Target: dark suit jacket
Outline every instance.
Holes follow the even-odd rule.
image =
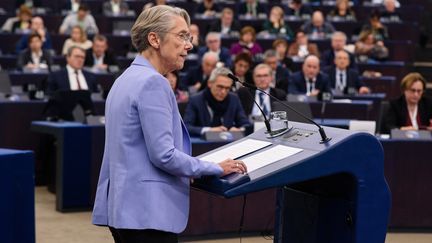
[[[232,61],[229,49],[226,48],[226,47],[220,46],[221,50],[219,54],[219,61],[223,62],[225,65],[225,67],[230,68],[232,64]],[[208,52],[209,48],[205,46],[204,47],[200,47],[198,51],[198,63],[201,63],[203,55],[207,52]]]
[[[48,80],[47,93],[50,94],[58,90],[70,90],[69,78],[68,73],[66,67],[61,70],[56,72],[53,72],[49,75]],[[86,80],[88,88],[90,92],[96,92],[98,91],[97,84],[95,78],[95,76],[91,73],[84,70],[82,70],[82,72]]]
[[[103,61],[104,64],[111,65],[118,65],[116,57],[111,51],[107,50],[105,53]],[[94,64],[95,59],[94,59],[93,55],[93,51],[92,48],[89,48],[86,52],[86,57],[84,65],[88,67],[92,67]]]
[[[26,49],[20,53],[17,60],[17,68],[22,69],[29,63],[33,63],[33,61],[31,57],[31,51],[28,49]],[[41,58],[40,63],[46,63],[48,66],[49,71],[53,62],[52,59],[52,57],[49,51],[45,50],[42,50],[42,54]]]
[[[304,75],[302,71],[300,71],[293,73],[293,74],[290,78],[290,80],[288,88],[288,93],[291,94],[305,94],[307,93],[306,86],[306,81]],[[317,75],[315,83],[315,89],[321,90],[319,91],[321,92],[331,92],[331,88],[329,79],[327,75],[321,72]]]
[[[254,105],[255,95],[255,91],[245,87],[241,87],[237,92],[238,96],[240,99],[243,109],[248,117],[251,113]],[[286,100],[286,92],[283,90],[276,88],[270,88],[270,94],[283,101]],[[271,106],[273,111],[273,102],[276,101],[272,98],[270,98]]]
[[[276,83],[275,87],[284,91],[285,92],[289,91],[288,90],[288,87],[290,72],[288,69],[280,65],[278,65],[276,71],[275,80],[276,78]]]
[[[209,25],[208,32],[221,32],[222,28],[221,24],[221,20],[219,19],[218,19],[214,21]],[[232,34],[234,32],[240,32],[241,28],[241,26],[239,22],[238,21],[234,19],[231,25],[231,26],[230,30],[228,34]]]
[[[395,128],[399,128],[406,125],[409,118],[406,100],[404,95],[403,95],[397,99],[390,102],[390,106],[388,111],[384,118],[383,131],[385,133],[389,133],[391,129]],[[432,117],[432,100],[424,97],[419,101],[418,108],[418,114],[420,118],[420,123],[418,124],[420,128],[423,128],[431,125],[430,120]]]
[[[193,85],[198,82],[200,82],[202,85],[200,90],[202,90],[207,87],[207,82],[209,77],[206,77],[206,79],[203,79],[203,73],[201,65],[200,65],[193,67],[189,68],[189,69],[183,79],[181,79],[180,86],[179,86],[181,90],[188,90],[188,87]]]
[[[326,49],[321,55],[321,63],[320,61],[321,67],[333,66],[333,67],[335,66],[334,62],[335,56],[333,49]],[[357,64],[355,59],[355,55],[348,53],[349,54],[350,62],[349,68],[357,70],[358,69]]]
[[[347,72],[347,86],[345,87],[344,94],[348,94],[349,87],[350,88],[354,88],[358,91],[361,87],[366,86],[364,82],[359,79],[360,75],[357,71],[352,69],[348,69]],[[331,66],[324,69],[323,72],[327,74],[329,77],[331,88],[336,88],[336,84],[338,77],[336,77],[336,68]]]
[[[209,127],[212,121],[207,107],[207,103],[205,100],[203,92],[200,92],[190,98],[184,117],[184,122],[191,136],[200,136],[203,127]],[[227,110],[223,116],[223,125],[228,128],[235,127],[241,127],[250,126],[249,121],[245,114],[240,102],[239,98],[233,93],[229,93],[230,99],[230,103]]]
[[[104,2],[102,6],[102,13],[105,15],[109,15],[113,14],[112,10],[112,6],[111,1],[106,1],[108,2]],[[125,2],[123,0],[120,4],[120,12],[125,11],[127,11],[129,9],[129,5]]]

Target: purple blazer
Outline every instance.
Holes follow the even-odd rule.
[[[186,227],[189,211],[189,190],[190,178],[205,175],[218,175],[222,174],[222,168],[216,164],[199,160],[191,156],[191,147],[189,135],[180,116],[174,94],[167,80],[142,56],[137,56],[131,65],[115,82],[107,97],[105,114],[106,120],[106,134],[104,155],[97,190],[92,219],[93,224],[126,229],[153,229],[177,233],[182,232]]]
[[[231,55],[236,55],[242,52],[244,52],[249,51],[253,56],[257,54],[262,53],[263,51],[260,45],[256,42],[253,44],[251,48],[248,48],[237,42],[238,43],[234,43],[231,47],[230,52]]]

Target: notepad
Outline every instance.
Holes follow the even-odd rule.
[[[243,141],[232,145],[220,150],[216,151],[215,152],[199,158],[202,160],[207,161],[215,163],[218,163],[228,158],[233,159],[237,159],[254,152],[264,148],[272,145],[273,143],[254,139],[247,139]]]

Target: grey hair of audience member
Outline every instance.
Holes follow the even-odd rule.
[[[255,75],[256,70],[263,69],[265,69],[265,67],[268,71],[268,75],[269,73],[271,77],[272,73],[272,69],[269,65],[264,63],[261,63],[256,66],[255,67],[253,73]]]
[[[215,81],[217,77],[222,76],[228,77],[228,74],[233,73],[227,68],[223,67],[220,67],[216,68],[212,71],[210,76],[208,80],[208,82],[212,82],[211,83]]]
[[[271,57],[278,57],[278,55],[276,51],[272,49],[270,49],[266,51],[265,52],[263,55],[263,60],[264,60]]]
[[[221,39],[221,34],[218,32],[209,32],[206,36],[206,42],[207,42],[209,38],[213,37],[216,38],[220,41]]]
[[[179,16],[183,18],[186,22],[188,27],[190,26],[190,17],[187,12],[183,9],[177,7],[173,7],[166,5],[159,5],[147,9],[141,12],[133,26],[131,30],[131,35],[132,43],[139,53],[145,50],[151,46],[148,40],[148,36],[150,32],[156,33],[163,41],[166,34],[170,32],[171,29],[175,27],[175,22],[174,17]]]
[[[202,60],[207,60],[208,58],[212,58],[216,60],[217,63],[219,61],[219,57],[216,53],[212,52],[207,52],[203,55]]]
[[[343,37],[345,39],[345,43],[347,41],[347,37],[345,33],[341,31],[337,31],[333,33],[331,37],[332,40],[337,37]]]
[[[73,50],[78,49],[82,51],[84,53],[86,53],[86,50],[84,48],[74,45],[75,46],[71,46],[67,51],[67,57],[70,57],[73,51]]]

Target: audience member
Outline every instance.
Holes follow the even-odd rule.
[[[291,70],[293,64],[293,60],[288,55],[288,49],[289,45],[287,41],[285,39],[281,38],[274,40],[272,44],[272,49],[276,51],[279,62],[281,65],[289,70]]]
[[[254,18],[263,17],[267,14],[267,10],[264,4],[257,0],[247,0],[243,1],[239,1],[238,6],[238,14],[246,17],[247,18]]]
[[[256,41],[256,32],[254,28],[250,26],[246,26],[241,29],[239,42],[232,45],[230,51],[231,55],[236,55],[240,53],[241,52],[247,52],[251,54],[252,56],[256,58],[256,55],[260,54],[263,52],[262,48]]]
[[[143,10],[145,10],[154,6],[161,5],[167,5],[167,1],[165,0],[154,0],[152,1],[151,1],[148,3],[144,5]]]
[[[53,49],[52,48],[51,38],[50,35],[45,27],[44,22],[42,18],[38,16],[31,18],[31,26],[30,24],[31,33],[36,33],[41,37],[42,41],[42,49],[47,50]],[[20,52],[28,47],[28,39],[29,35],[23,35],[18,42],[16,46],[16,53],[20,53]]]
[[[379,10],[377,11],[373,10],[369,18],[369,22],[362,26],[362,31],[371,31],[377,41],[383,41],[389,38],[387,27],[381,23]]]
[[[258,105],[259,104],[267,118],[273,110],[272,106],[274,101],[274,99],[257,90],[249,89],[251,88],[241,87],[237,92],[238,95],[242,104],[242,106],[247,116],[249,116],[254,120],[262,120],[262,114],[257,106],[254,102],[254,99]],[[271,83],[275,81],[272,78],[272,69],[269,65],[265,64],[258,64],[254,69],[253,74],[253,78],[255,86],[260,89],[264,91],[281,100],[286,100],[286,92],[283,90],[277,88],[271,87]]]
[[[74,13],[78,12],[78,10],[80,6],[82,1],[80,0],[63,0],[64,2],[63,6],[62,7],[63,10],[68,13]]]
[[[172,89],[175,95],[177,103],[183,103],[188,102],[189,97],[187,92],[183,91],[178,88],[178,84],[179,76],[177,71],[174,71],[167,73],[165,76],[169,82]]]
[[[387,59],[389,54],[388,49],[384,46],[384,42],[380,40],[376,40],[374,34],[369,30],[361,32],[358,40],[355,44],[355,53],[359,62],[367,62],[382,61]]]
[[[94,17],[91,15],[87,6],[83,4],[80,4],[78,11],[76,13],[72,13],[65,17],[59,29],[59,33],[62,34],[70,34],[72,30],[72,28],[76,26],[80,26],[87,34],[97,34],[98,32],[98,28],[95,21]]]
[[[320,72],[320,66],[318,57],[314,55],[310,55],[306,57],[302,66],[302,70],[294,73],[290,78],[288,89],[288,93],[296,95],[300,94],[304,94],[308,96],[319,96],[324,92],[331,93],[331,88],[329,79],[326,74]]]
[[[212,17],[216,16],[216,14],[220,12],[220,8],[218,4],[217,4],[215,0],[203,0],[202,2],[198,4],[196,9],[195,14],[200,14],[205,17]]]
[[[309,19],[310,19],[312,14],[312,10],[307,6],[302,3],[302,0],[293,0],[289,2],[287,11],[287,15],[292,18]]]
[[[420,73],[410,73],[402,79],[401,86],[402,96],[397,99],[390,102],[390,106],[387,114],[386,114],[383,126],[384,133],[389,133],[391,129],[397,128],[403,130],[414,130],[425,129],[432,130],[432,100],[431,100],[423,96],[426,86],[426,80]]]
[[[334,62],[336,66],[330,66],[326,67],[323,71],[329,76],[331,86],[334,94],[354,94],[358,93],[361,94],[365,94],[370,93],[370,89],[361,81],[359,77],[359,73],[355,70],[349,67],[350,62],[349,53],[344,50],[340,50],[336,52]]]
[[[202,37],[201,38],[199,27],[195,24],[191,24],[189,28],[190,29],[190,33],[192,37],[192,41],[193,49],[188,53],[197,53],[199,48],[203,46],[204,46],[205,43]]]
[[[397,10],[396,5],[396,1],[394,0],[384,0],[384,9],[380,14],[381,18],[380,19],[381,22],[402,22],[402,19],[399,12]]]
[[[230,92],[233,81],[227,76],[230,71],[224,67],[213,70],[208,81],[208,87],[201,92],[191,97],[184,117],[184,122],[191,136],[200,136],[208,131],[239,131],[250,125],[242,107],[239,98],[235,94]]]
[[[271,9],[269,16],[269,19],[267,20],[263,23],[263,31],[268,32],[266,33],[272,34],[291,40],[293,39],[293,33],[291,29],[284,19],[284,10],[279,6],[273,6]]]
[[[84,65],[85,57],[85,50],[80,47],[74,46],[68,49],[66,57],[67,64],[66,67],[56,72],[53,72],[49,75],[47,83],[47,93],[51,94],[58,90],[89,90],[95,92],[97,91],[97,85],[94,76],[90,73],[82,69]]]
[[[334,61],[335,57],[335,53],[339,51],[344,50],[347,42],[347,37],[345,33],[340,31],[337,31],[332,34],[331,39],[331,49],[328,49],[323,52],[321,56],[321,65],[322,67],[333,66],[335,65]],[[354,54],[348,53],[349,55],[350,60],[349,65],[350,68],[357,69],[357,67]]]
[[[232,63],[230,52],[226,47],[222,47],[221,44],[221,37],[220,33],[216,32],[209,32],[206,37],[206,46],[204,47],[200,47],[198,51],[198,55],[199,57],[198,62],[201,62],[201,59],[204,54],[208,52],[212,52],[218,55],[219,59],[219,61],[223,63],[227,67],[231,67]]]
[[[319,56],[320,54],[318,48],[318,46],[314,43],[309,43],[308,38],[304,31],[300,30],[296,33],[296,38],[295,42],[291,44],[288,50],[288,56],[295,60],[301,61],[302,60],[308,55],[312,55]]]
[[[327,14],[327,19],[330,21],[356,21],[356,15],[353,9],[351,9],[349,2],[349,0],[337,0],[334,9],[330,11],[328,15]]]
[[[271,80],[270,87],[274,88],[278,88],[286,92],[287,92],[288,86],[289,77],[290,73],[288,69],[281,65],[278,59],[278,56],[275,50],[271,49],[269,49],[264,53],[263,58],[263,63],[267,64],[271,69]]]
[[[18,17],[17,21],[16,21],[12,24],[11,31],[13,33],[22,34],[26,34],[30,32],[30,23],[32,16],[32,10],[28,7],[25,5],[21,5],[20,9],[19,7]]]
[[[17,8],[23,5],[25,5],[29,8],[42,7],[42,1],[40,0],[15,0],[15,7],[17,7]]]
[[[224,8],[222,11],[220,18],[212,22],[212,23],[209,27],[209,32],[220,32],[222,35],[235,36],[239,35],[240,29],[241,28],[240,23],[236,20],[234,18],[234,11],[230,8]]]
[[[192,95],[206,88],[208,79],[212,71],[216,68],[216,64],[218,63],[219,59],[217,54],[212,52],[208,52],[203,55],[201,62],[201,65],[195,67],[191,67],[188,71],[184,79],[181,84],[181,90],[188,90],[191,95]]]
[[[42,70],[50,70],[52,63],[52,58],[50,52],[42,49],[42,39],[39,34],[35,32],[28,36],[28,48],[24,50],[19,54],[17,62],[17,68],[23,70],[37,71]]]
[[[232,69],[233,74],[242,82],[247,82],[245,83],[253,84],[252,74],[250,70],[253,64],[252,56],[248,53],[240,53],[234,57],[234,63]],[[237,82],[233,84],[233,91],[239,90],[238,89],[243,86],[239,83]]]
[[[87,39],[87,35],[86,34],[80,26],[74,26],[71,31],[70,38],[66,39],[62,49],[62,55],[65,55],[70,47],[75,46],[81,47],[82,48],[86,50],[92,47],[92,43],[91,41]]]
[[[91,68],[96,71],[117,71],[108,69],[113,66],[118,66],[117,60],[115,55],[109,49],[108,45],[108,41],[106,37],[102,35],[95,35],[93,39],[93,43],[92,48],[87,49],[86,53],[85,66]]]
[[[325,20],[324,16],[322,12],[318,10],[315,10],[312,16],[312,19],[304,23],[301,27],[302,30],[312,39],[325,39],[330,38],[331,34],[335,31],[335,29],[331,23],[325,21]]]
[[[103,5],[103,14],[107,16],[114,16],[125,15],[127,14],[129,9],[129,5],[125,1],[121,0],[107,0]]]

